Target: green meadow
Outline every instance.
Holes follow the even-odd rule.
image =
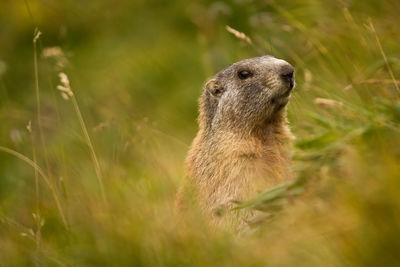
[[[210,1],[118,0],[79,1],[69,0],[1,0],[0,5],[0,266],[399,266],[400,260],[400,2],[396,0],[381,1],[367,0],[295,0],[291,1],[261,0]],[[263,210],[265,217],[239,234],[209,227],[207,219],[202,217],[194,203],[182,216],[174,210],[175,197],[185,178],[183,163],[190,144],[197,131],[197,100],[206,81],[221,69],[236,61],[266,54],[287,60],[296,68],[296,86],[287,109],[289,121],[294,135],[292,169],[296,177],[241,204],[237,208]]]

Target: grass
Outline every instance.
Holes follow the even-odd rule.
[[[155,1],[121,1],[116,3],[104,0],[78,5],[70,1],[51,3],[36,1],[11,1],[0,4],[0,25],[8,25],[0,34],[0,80],[1,85],[0,112],[0,266],[41,265],[184,266],[366,266],[395,266],[399,264],[400,234],[399,222],[400,124],[399,82],[400,64],[398,3],[394,1],[291,1],[286,3],[249,1],[222,2],[202,1],[160,3]],[[235,61],[265,53],[285,59],[296,67],[297,86],[288,109],[289,120],[295,136],[292,168],[297,178],[270,189],[238,205],[238,209],[256,209],[264,212],[246,231],[238,235],[226,230],[211,229],[194,204],[183,216],[174,212],[175,196],[184,179],[183,163],[188,147],[196,132],[197,98],[205,81],[221,68]],[[36,26],[42,33],[35,31],[33,45],[31,35]]]

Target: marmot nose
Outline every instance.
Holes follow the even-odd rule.
[[[290,65],[288,64],[283,66],[282,66],[280,70],[280,74],[282,78],[287,79],[292,79],[293,77],[294,72],[294,68]]]
[[[280,69],[280,75],[283,80],[284,81],[288,83],[290,88],[293,88],[294,84],[294,68],[289,64],[284,64]]]

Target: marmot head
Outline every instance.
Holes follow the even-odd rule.
[[[294,69],[288,62],[269,56],[262,56],[248,59],[235,63],[218,73],[210,80],[206,84],[200,102],[200,127],[207,130],[223,129],[236,130],[240,132],[249,132],[258,125],[262,125],[271,120],[285,107],[289,100],[291,92],[294,87]]]

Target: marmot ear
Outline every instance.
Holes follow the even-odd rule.
[[[208,81],[205,86],[206,90],[212,94],[213,96],[217,97],[221,96],[223,92],[223,88],[222,87],[216,79],[212,79]]]

